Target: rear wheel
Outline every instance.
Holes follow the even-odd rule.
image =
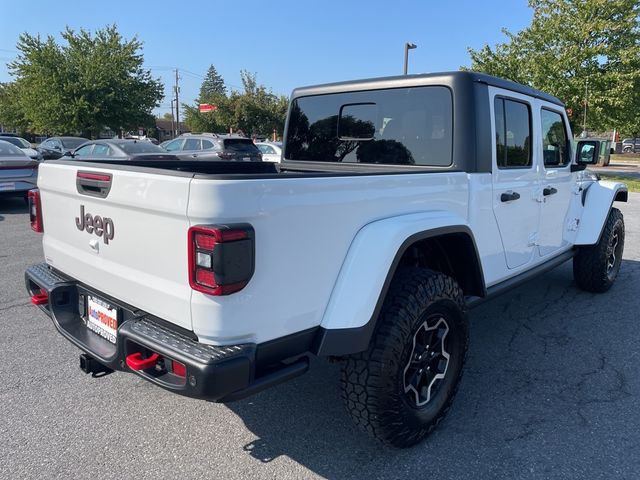
[[[342,374],[343,398],[347,409],[356,424],[383,442],[398,447],[408,447],[422,440],[443,419],[450,407],[460,379],[468,345],[468,335],[463,294],[456,282],[446,275],[428,270],[415,268],[399,273],[393,282],[386,299],[379,320],[380,324],[367,351],[349,357],[343,367]]]
[[[574,278],[579,287],[584,290],[596,293],[606,292],[613,284],[618,274],[621,264],[624,247],[625,231],[623,215],[618,209],[612,207],[598,243],[594,245],[580,247],[573,261],[573,268]]]

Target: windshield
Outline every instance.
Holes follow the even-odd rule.
[[[19,137],[0,137],[0,140],[6,141],[19,148],[31,148],[31,145],[25,140]]]
[[[224,139],[224,149],[236,153],[253,153],[251,154],[259,153],[259,151],[255,144],[249,139]]]
[[[137,142],[139,141],[133,141],[129,142],[120,142],[115,144],[127,154],[152,153],[158,153],[163,154],[167,152],[162,148],[149,142],[145,141]]]
[[[72,150],[76,148],[87,141],[86,139],[82,138],[65,138],[61,140],[65,149],[67,149]]]
[[[10,143],[6,141],[0,140],[0,156],[5,156],[26,157],[25,153],[17,147]]]

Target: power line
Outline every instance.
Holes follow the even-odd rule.
[[[205,76],[195,73],[185,69],[181,68],[181,72],[189,74],[199,78],[205,78]]]

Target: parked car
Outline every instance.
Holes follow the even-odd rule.
[[[51,137],[42,142],[36,149],[42,154],[44,160],[49,160],[58,159],[68,154],[82,144],[88,140],[86,138],[78,137],[70,137],[67,136],[63,137]]]
[[[250,162],[262,161],[262,155],[251,139],[235,135],[223,135],[211,133],[202,133],[198,134],[186,133],[167,143],[163,148],[167,151],[173,153],[184,160],[197,160],[232,161],[252,161]]]
[[[636,153],[640,152],[640,138],[626,138],[628,139],[623,139],[622,144],[622,149],[623,153]]]
[[[255,144],[262,154],[263,161],[267,161],[271,162],[280,163],[282,155],[282,142],[261,142]]]
[[[0,136],[0,140],[6,141],[21,149],[29,158],[36,160],[41,161],[43,158],[42,154],[32,147],[28,141],[23,138],[11,135],[12,136],[7,136],[3,134]]]
[[[126,139],[107,139],[103,140],[96,140],[85,142],[72,152],[63,158],[72,158],[75,160],[89,160],[93,161],[116,160],[130,160],[134,158],[138,158],[148,155],[167,160],[179,160],[175,155],[168,155],[166,151],[160,147],[146,140]]]
[[[22,149],[2,139],[0,141],[0,194],[6,196],[25,196],[28,191],[36,187],[39,162],[27,156]]]

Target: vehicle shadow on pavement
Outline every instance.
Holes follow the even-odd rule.
[[[640,418],[635,399],[640,393],[640,375],[633,355],[640,340],[637,300],[640,296],[640,261],[624,260],[618,279],[607,294],[592,294],[579,290],[573,280],[570,262],[470,312],[471,344],[464,377],[452,409],[436,431],[421,444],[406,450],[396,450],[377,443],[352,425],[342,405],[339,383],[340,366],[320,359],[312,361],[310,372],[295,380],[245,400],[227,405],[257,438],[242,448],[259,462],[270,462],[283,454],[321,476],[329,478],[396,478],[409,476],[451,478],[527,477],[545,478],[561,470],[576,478],[614,470],[620,473],[638,471],[640,460],[633,450],[640,440],[637,428]],[[595,442],[594,431],[601,438],[628,438],[628,444]]]
[[[10,197],[4,198],[0,197],[0,221],[5,219],[2,214],[23,214],[28,212],[28,206],[26,202],[21,198],[16,198]]]

